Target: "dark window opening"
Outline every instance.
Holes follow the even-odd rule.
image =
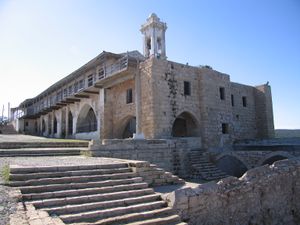
[[[88,82],[88,87],[92,86],[93,84],[93,74],[89,75],[87,81],[88,81],[87,84]]]
[[[189,95],[190,97],[191,93],[191,86],[190,82],[186,81],[184,81],[184,95]]]
[[[150,50],[151,48],[151,39],[149,39],[151,38],[147,39],[147,49]]]
[[[239,119],[239,115],[237,113],[236,117],[237,121]]]
[[[227,123],[222,123],[222,133],[224,134],[228,134],[229,132],[229,127]]]
[[[242,101],[243,107],[247,107],[247,99],[244,95],[242,98]]]
[[[99,80],[104,78],[104,69],[102,68],[101,67],[98,71],[98,78]]]
[[[28,122],[25,122],[25,126],[27,127],[29,125]]]
[[[126,92],[126,104],[132,103],[133,101],[132,89],[128,89]]]
[[[225,88],[224,87],[220,87],[219,90],[220,94],[220,98],[221,100],[225,100]]]
[[[234,95],[231,95],[231,104],[233,108],[234,105]]]

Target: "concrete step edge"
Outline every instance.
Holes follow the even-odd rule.
[[[126,191],[122,191],[110,193],[106,193],[90,195],[80,196],[76,197],[58,198],[44,200],[40,200],[28,201],[28,203],[32,203],[35,207],[39,208],[43,208],[53,206],[60,206],[77,204],[82,203],[97,202],[110,200],[114,199],[118,199],[125,198],[129,196],[133,197],[134,196],[139,196],[143,195],[152,194],[155,192],[152,188],[146,188],[144,189],[132,190]]]

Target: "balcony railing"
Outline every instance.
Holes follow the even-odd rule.
[[[25,113],[26,116],[31,116],[39,113],[44,110],[49,108],[64,100],[68,97],[74,96],[76,94],[87,88],[93,86],[97,82],[114,75],[128,68],[128,54],[119,59],[114,63],[101,68],[96,72],[98,73],[86,76],[82,76],[76,79],[77,81],[71,85],[67,85],[56,91],[56,94],[52,93],[39,101],[35,102],[32,106],[26,108]]]

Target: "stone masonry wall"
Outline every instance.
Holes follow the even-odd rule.
[[[217,183],[212,182],[193,188],[183,188],[169,194],[166,198],[170,205],[181,215],[182,219],[192,225],[198,224],[215,225],[220,224],[224,225],[239,224],[288,224],[295,225],[300,223],[300,158],[279,161],[270,166],[257,167],[246,172],[241,178],[229,177],[222,180]]]
[[[266,85],[257,86],[255,91],[256,107],[256,115],[257,119],[258,135],[259,138],[272,138],[275,136],[274,131],[274,127],[273,112],[272,101],[271,88],[268,84],[264,84]]]
[[[181,139],[177,139],[161,140],[156,139],[152,140],[145,140],[123,139],[112,139],[104,140],[101,142],[96,140],[92,141],[89,148],[93,156],[118,158],[130,160],[147,161],[158,166],[169,172],[171,172],[182,177],[187,177],[189,172],[189,161],[188,154],[191,149],[197,148],[201,148],[201,139],[197,138],[185,138]]]
[[[232,117],[233,129],[235,139],[252,139],[257,136],[256,117],[255,100],[254,93],[254,89],[253,87],[235,83],[231,83],[231,93],[233,96]],[[243,106],[242,98],[245,97],[246,99],[246,106]]]

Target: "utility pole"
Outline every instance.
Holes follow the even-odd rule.
[[[10,123],[11,118],[10,117],[10,102],[8,102],[8,111],[7,115],[8,119],[7,119]]]
[[[2,114],[1,121],[3,121],[4,113],[4,105],[3,103]]]

